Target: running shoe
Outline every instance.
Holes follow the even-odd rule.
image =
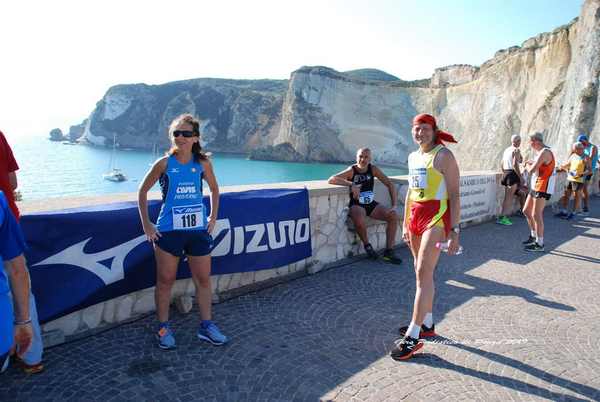
[[[571,220],[575,219],[575,214],[573,212],[569,212],[563,219],[567,220]]]
[[[560,218],[564,218],[569,214],[565,211],[560,211],[557,213],[553,215],[556,217]]]
[[[589,216],[590,213],[588,208],[583,208],[582,212],[581,213],[582,216]]]
[[[419,335],[419,339],[423,339],[435,337],[436,336],[435,329],[435,323],[434,325],[433,323],[431,327],[428,327],[423,324],[422,324]],[[405,336],[408,329],[408,326],[404,326],[399,328],[398,332],[399,332],[400,336],[404,337]]]
[[[378,256],[376,252],[373,248],[371,244],[370,243],[364,246],[364,247],[369,259],[376,260],[378,259]]]
[[[533,242],[535,243],[525,246],[525,251],[534,252],[544,252],[545,250],[544,246],[543,245],[539,245],[537,242]]]
[[[42,362],[41,361],[37,363],[33,364],[27,364],[22,358],[15,354],[14,359],[17,364],[21,366],[25,374],[31,375],[32,374],[37,374],[43,372],[45,368]]]
[[[530,235],[527,240],[526,240],[521,243],[525,246],[531,245],[532,244],[536,242],[536,238]]]
[[[10,359],[10,355],[8,352],[0,356],[0,373],[3,373],[8,367]]]
[[[496,223],[502,225],[509,226],[513,224],[511,220],[507,217],[505,216],[500,216],[496,221]]]
[[[212,322],[206,325],[201,324],[197,334],[197,337],[202,340],[209,342],[212,344],[217,346],[222,345],[228,342],[228,338],[222,334],[216,324]]]
[[[399,361],[408,359],[412,357],[414,353],[423,347],[423,343],[416,339],[408,336],[404,336],[401,340],[397,340],[395,348],[390,352],[390,356],[395,360]]]
[[[165,350],[176,349],[176,344],[175,339],[171,330],[168,326],[162,326],[159,330],[156,336],[158,343],[159,348]]]
[[[383,260],[392,264],[394,264],[398,265],[402,263],[402,259],[396,256],[393,249],[386,249],[383,254]]]

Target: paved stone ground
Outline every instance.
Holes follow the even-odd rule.
[[[0,380],[0,400],[83,400],[87,401],[156,400],[270,401],[365,400],[600,400],[600,201],[594,200],[592,216],[571,223],[547,216],[547,254],[523,253],[520,243],[527,235],[526,222],[518,217],[511,228],[488,223],[464,230],[462,237],[466,252],[458,257],[443,256],[436,273],[437,297],[434,314],[440,336],[409,362],[395,362],[388,357],[398,326],[409,322],[414,294],[414,273],[409,262],[399,267],[377,262],[360,261],[215,305],[215,318],[232,340],[228,346],[214,347],[196,340],[197,314],[174,315],[174,326],[179,346],[176,351],[163,352],[154,345],[152,316],[46,352],[46,373],[28,377],[12,367]],[[407,248],[400,250],[401,255],[410,262]]]

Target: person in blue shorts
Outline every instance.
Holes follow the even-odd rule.
[[[197,333],[198,338],[214,345],[224,345],[228,340],[213,321],[211,314],[212,292],[210,275],[211,271],[211,258],[210,254],[213,244],[211,234],[216,222],[219,204],[219,188],[210,160],[202,151],[200,140],[199,121],[190,114],[183,114],[173,120],[168,130],[172,145],[166,156],[157,160],[146,175],[139,189],[138,196],[139,210],[144,232],[149,242],[153,242],[157,268],[157,281],[155,291],[155,298],[158,320],[158,329],[157,333],[158,345],[161,349],[172,349],[176,347],[175,338],[169,324],[169,309],[172,287],[176,279],[177,268],[181,258],[186,256],[196,289],[196,297],[200,311],[201,323]],[[155,226],[150,220],[147,205],[147,192],[158,181],[161,187],[163,203]],[[210,213],[208,217],[202,201],[202,180],[207,181],[210,191]]]
[[[9,208],[7,199],[2,191],[0,191],[0,371],[4,370],[8,364],[9,353],[14,344],[20,356],[26,353],[30,346],[33,338],[32,321],[29,315],[29,278],[24,259],[25,242],[21,230]],[[9,288],[5,268],[10,270],[10,277],[14,301],[14,311],[9,295]]]

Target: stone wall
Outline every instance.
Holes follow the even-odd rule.
[[[313,274],[347,259],[362,255],[364,251],[357,236],[347,221],[348,188],[330,185],[325,181],[303,182],[261,185],[222,187],[221,192],[241,191],[264,188],[308,188],[309,194],[312,246],[312,257],[280,268],[260,271],[212,276],[213,301],[217,302],[308,274]],[[148,288],[80,310],[43,325],[46,346],[61,343],[67,339],[130,320],[154,311],[154,288]],[[20,207],[24,214],[29,212],[54,210],[80,206],[135,200],[136,194],[121,194],[87,198],[46,200],[38,202],[21,203]],[[173,300],[179,311],[189,312],[192,307],[194,288],[191,278],[176,281],[173,291]],[[495,175],[496,181],[495,205],[490,210],[490,214],[461,223],[466,226],[494,219],[502,204],[504,191],[500,184],[501,175],[494,172],[468,172],[462,176]],[[369,239],[376,249],[382,249],[385,245],[385,224],[369,219],[368,226]],[[396,188],[399,204],[397,211],[401,220],[404,212],[403,203],[408,186],[405,176],[391,177]],[[377,181],[375,189],[376,200],[384,205],[390,206],[390,197],[386,187]],[[565,174],[559,174],[558,187],[550,203],[556,203],[564,188]],[[397,245],[402,245],[400,223],[395,241]],[[591,187],[597,192],[598,186],[596,177]],[[159,194],[153,193],[149,198],[158,198]],[[515,201],[514,210],[518,208]]]

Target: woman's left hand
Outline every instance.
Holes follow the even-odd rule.
[[[451,231],[449,236],[448,249],[448,255],[455,255],[458,251],[460,246],[459,239],[459,234],[453,231]]]
[[[207,230],[209,234],[211,234],[213,230],[216,223],[216,218],[209,216],[207,220]]]

